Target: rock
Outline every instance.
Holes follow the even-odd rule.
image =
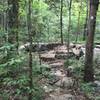
[[[99,88],[100,86],[100,81],[94,81],[94,85],[95,83]]]
[[[68,66],[67,71],[67,76],[70,77],[73,75],[74,71],[74,67],[72,66]]]
[[[97,46],[95,47],[100,49],[100,45],[95,45]]]
[[[100,56],[100,48],[94,48],[94,56]]]
[[[38,47],[39,49],[39,51],[45,51],[52,50],[56,47],[62,44],[60,43],[39,43]]]
[[[73,85],[73,81],[71,77],[64,77],[62,80],[63,86],[66,88],[71,88]]]
[[[49,86],[45,86],[47,85],[43,86],[43,88],[46,93],[51,93],[49,92],[55,91]]]
[[[49,43],[47,46],[48,49],[51,50],[57,47],[57,46],[61,46],[63,44],[59,43]]]
[[[42,61],[54,61],[55,59],[55,54],[46,53],[44,54],[40,54],[40,57]]]
[[[54,84],[59,87],[63,87],[63,85],[62,80],[60,80]]]
[[[85,99],[87,98],[81,95],[77,95],[76,98],[78,100],[87,100],[89,99]]]
[[[67,59],[69,57],[70,58],[75,56],[75,55],[71,49],[69,52],[66,50],[62,50],[64,51],[56,52],[55,58],[60,59]]]
[[[62,50],[58,50],[57,49],[56,54],[67,54],[69,52],[66,50],[60,49]]]
[[[51,97],[44,100],[75,100],[75,97],[73,95],[69,94],[65,94],[61,95],[57,95],[59,96],[51,95],[49,96]]]
[[[80,52],[80,50],[76,48],[73,48],[73,53],[78,56]]]
[[[75,55],[76,59],[79,59],[82,55],[83,57],[84,53],[82,49],[80,48],[82,47],[76,47],[72,49],[72,50]]]
[[[61,46],[60,46],[55,49],[57,55],[58,54],[68,54],[67,46],[65,45]],[[71,48],[70,50],[69,48],[69,52],[72,52]]]
[[[62,70],[58,70],[54,72],[51,72],[51,75],[54,75],[60,78],[65,77],[66,76],[64,72]]]
[[[56,51],[63,50],[67,50],[67,46],[65,45],[60,45],[56,47],[55,50]]]
[[[70,48],[74,48],[75,46],[75,44],[71,43],[70,42],[70,46],[69,44]]]
[[[63,77],[61,81],[60,79],[59,81],[55,83],[55,85],[61,87],[70,89],[68,88],[71,88],[73,85],[73,80],[69,77]]]
[[[68,54],[57,54],[56,53],[55,58],[60,59],[67,59],[68,58]]]
[[[53,91],[56,93],[53,93],[57,95],[61,94],[62,90],[60,87],[57,88]]]
[[[62,44],[60,43],[32,43],[32,49],[31,47],[32,52],[35,52],[40,51],[38,52],[43,51],[51,50],[60,45]],[[29,44],[30,46],[29,42],[25,44],[24,44],[19,47],[19,50],[22,50],[29,51]]]
[[[51,85],[54,85],[58,80],[59,82],[60,78],[54,75],[54,76],[51,77],[53,78],[50,78],[48,83]]]
[[[63,67],[64,63],[62,62],[57,62],[49,64],[52,68],[56,68]]]

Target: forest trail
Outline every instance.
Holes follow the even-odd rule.
[[[82,95],[84,94],[79,93],[76,90],[78,90],[78,89],[79,88],[75,86],[77,84],[74,84],[76,80],[71,76],[70,75],[71,73],[69,72],[70,68],[69,69],[65,67],[64,61],[65,63],[67,56],[68,58],[68,51],[66,46],[64,44],[63,46],[59,46],[54,48],[54,50],[52,50],[45,52],[40,55],[42,62],[42,63],[47,64],[50,66],[51,72],[50,70],[50,75],[54,76],[51,78],[53,79],[51,79],[45,84],[43,88],[44,88],[44,89],[47,94],[47,98],[46,96],[45,100],[86,100],[86,98]],[[73,56],[74,53],[72,52],[74,52],[71,48],[69,51],[70,57]],[[79,55],[80,51],[79,53],[79,49],[76,54]],[[75,90],[74,89],[74,87],[76,87],[77,89]]]

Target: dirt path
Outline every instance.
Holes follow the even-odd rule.
[[[51,69],[50,74],[51,75],[53,76],[52,79],[51,79],[45,84],[43,88],[44,88],[45,92],[48,94],[46,98],[44,99],[47,100],[87,100],[80,94],[76,95],[75,91],[73,89],[74,79],[72,77],[68,77],[68,73],[67,68],[65,71],[65,67],[64,64],[65,60],[68,56],[68,52],[66,46],[58,46],[60,47],[53,49],[55,50],[48,51],[44,53],[43,53],[39,56],[41,56],[42,63],[48,64],[49,65]],[[71,52],[70,50],[70,54],[73,54],[72,50]]]

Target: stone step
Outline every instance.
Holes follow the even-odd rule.
[[[64,73],[64,70],[57,70],[55,71],[51,71],[51,75],[53,75],[59,77],[61,79],[67,75]]]
[[[68,58],[68,54],[57,54],[56,53],[55,58],[60,59],[67,59]]]
[[[66,88],[64,89],[68,89],[72,88],[73,84],[73,79],[71,77],[67,77],[65,76],[61,78],[62,79],[55,83],[56,86]]]
[[[64,66],[64,63],[62,62],[56,62],[49,64],[51,67],[52,68],[59,68]]]
[[[64,60],[68,58],[69,57],[70,58],[75,56],[74,53],[70,52],[69,54],[56,54],[55,57],[57,59],[63,59]]]
[[[54,61],[55,59],[55,54],[51,54],[47,53],[48,54],[40,54],[40,59],[43,61]]]
[[[44,100],[75,100],[75,96],[74,96],[70,94],[64,94],[62,95],[50,95],[50,97]]]

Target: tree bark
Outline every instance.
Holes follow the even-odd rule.
[[[94,80],[94,76],[93,61],[93,56],[94,42],[95,27],[96,25],[96,17],[99,4],[99,0],[90,0],[90,4],[89,15],[88,33],[86,45],[86,49],[85,64],[84,77],[84,81],[87,82],[95,81]]]
[[[11,51],[14,51],[16,50],[14,49],[18,50],[18,14],[19,4],[19,0],[8,0],[8,8],[9,6],[8,11],[8,43],[12,44],[10,45],[16,45],[16,47],[14,46],[12,49],[11,47]],[[13,53],[14,52],[12,52],[12,53]]]
[[[69,17],[68,15],[69,20],[68,25],[69,23],[68,27],[68,31],[67,42],[68,55],[67,61],[67,66],[68,64],[67,68],[69,65],[69,50],[70,40],[70,36],[71,24],[71,10],[72,4],[72,0],[70,0],[69,3]]]
[[[88,11],[89,7],[88,9],[89,2],[90,1],[86,0],[87,9],[86,13],[86,17],[84,27],[83,37],[83,41],[86,40],[87,33],[88,29],[87,31],[88,27]]]
[[[32,35],[31,31],[32,27],[32,22],[31,24],[32,20],[31,22],[31,16],[32,12],[31,14],[31,8],[32,0],[28,0],[28,12],[27,19],[28,29],[29,43],[30,43],[29,50],[29,84],[30,90],[32,89],[33,85],[32,71]],[[28,100],[32,100],[32,91],[31,93],[30,91],[29,96]]]
[[[75,44],[77,43],[79,34],[80,32],[80,20],[82,7],[82,0],[81,0],[79,10],[78,18],[77,29],[76,37]]]
[[[60,11],[61,9],[60,14],[60,28],[61,40],[61,44],[63,44],[63,16],[62,18],[63,10],[63,0],[61,0],[61,5],[60,9],[61,7]]]

